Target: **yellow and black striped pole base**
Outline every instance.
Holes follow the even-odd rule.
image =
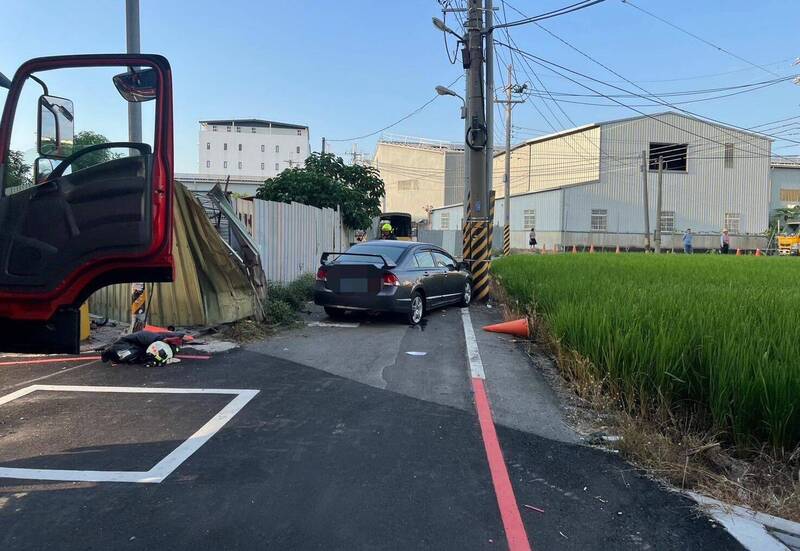
[[[483,300],[487,299],[489,295],[490,279],[491,246],[489,240],[490,220],[479,220],[471,222],[472,228],[472,255],[473,295],[476,300]]]
[[[506,225],[503,230],[503,255],[508,257],[511,253],[511,239],[510,226]]]

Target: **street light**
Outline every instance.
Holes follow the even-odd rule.
[[[439,30],[443,32],[446,32],[454,36],[459,40],[463,42],[464,38],[460,35],[447,26],[443,21],[433,16],[432,21],[434,26]]]
[[[460,98],[463,103],[464,98],[460,95],[452,90],[444,86],[439,85],[434,88],[438,95],[446,96],[454,96]]]

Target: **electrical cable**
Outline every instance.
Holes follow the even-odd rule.
[[[375,131],[359,136],[343,139],[327,139],[326,142],[344,142],[361,140],[378,134],[395,126],[417,114],[423,110],[441,96],[438,94],[411,112],[394,122]],[[460,80],[464,76],[461,74],[447,86],[451,87]]]

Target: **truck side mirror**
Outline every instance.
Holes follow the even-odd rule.
[[[74,110],[72,100],[53,96],[42,95],[39,99],[39,109],[37,141],[37,150],[40,155],[52,158],[67,158],[73,153],[74,127]]]
[[[128,72],[119,74],[113,77],[113,83],[122,97],[129,102],[142,102],[155,99],[157,95],[158,76],[153,68],[137,70],[130,68]]]

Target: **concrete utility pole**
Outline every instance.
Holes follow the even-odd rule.
[[[126,0],[126,43],[127,53],[140,53],[140,35],[139,12],[139,0]],[[128,102],[128,115],[129,137],[129,142],[142,143],[142,123],[141,104],[137,102]]]
[[[467,103],[468,108],[469,128],[465,141],[466,146],[470,148],[470,161],[469,168],[472,206],[467,226],[470,237],[470,254],[475,298],[479,300],[485,299],[489,292],[489,264],[491,257],[491,245],[488,241],[490,219],[489,214],[487,177],[487,136],[489,132],[486,125],[483,78],[482,9],[482,0],[469,0],[468,7],[467,40],[467,49],[469,72],[469,85]]]
[[[663,156],[659,156],[658,161],[658,172],[657,193],[656,216],[655,250],[657,254],[661,254],[661,229],[662,207],[662,190],[663,168]]]
[[[506,120],[505,137],[504,178],[504,220],[503,243],[503,253],[505,257],[510,254],[511,243],[510,226],[510,198],[511,194],[510,185],[511,140],[512,126],[512,109],[514,104],[523,103],[525,100],[513,100],[512,94],[522,92],[525,88],[513,84],[513,67],[510,63],[508,66],[508,79],[506,89],[506,100],[496,100],[497,103],[504,103],[506,107],[505,116]]]
[[[148,296],[145,283],[131,283],[131,319],[130,332],[132,333],[143,329],[146,323],[146,317]],[[126,24],[126,51],[130,54],[139,54],[140,52],[139,0],[126,0],[125,6]],[[141,104],[137,102],[128,102],[128,112],[129,142],[142,143],[142,123]],[[135,150],[130,150],[130,156],[138,154]]]
[[[486,177],[487,187],[486,204],[488,210],[489,200],[489,195],[493,189],[494,129],[494,55],[493,34],[491,31],[493,24],[493,0],[485,0],[484,19],[485,23],[483,28],[486,29],[485,42],[485,61],[486,67],[485,72],[486,76],[485,89],[485,114],[487,131],[486,148]],[[489,246],[491,250],[492,245],[490,242]]]
[[[647,151],[642,151],[642,163],[643,185],[644,226],[645,248],[646,252],[650,251],[651,247],[650,224],[649,218],[648,177],[649,166],[648,162]]]
[[[326,152],[326,138],[324,137],[322,137],[322,151],[321,149],[322,154],[325,154]]]
[[[470,188],[470,149],[465,143],[464,150],[464,163],[463,167],[464,177],[463,203],[462,230],[469,216]],[[469,109],[465,99],[462,111],[462,117],[464,120],[464,135],[466,136],[469,131],[470,123],[470,118],[468,113]],[[469,98],[470,80],[469,67],[464,67],[465,77],[465,97]]]

